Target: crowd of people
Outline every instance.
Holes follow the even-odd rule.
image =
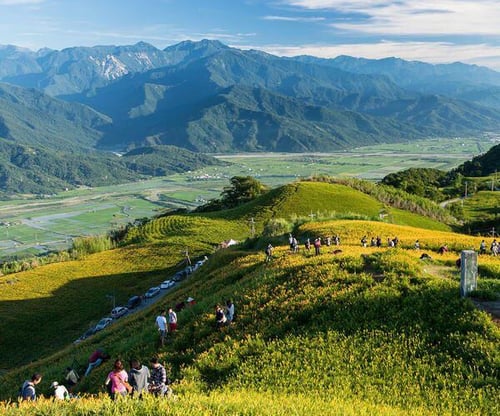
[[[308,237],[304,240],[304,249],[307,254],[314,248],[314,255],[321,255],[323,241],[327,247],[332,245],[336,246],[340,246],[340,237],[336,233],[333,237],[329,236],[312,238]],[[379,236],[372,236],[369,240],[366,234],[360,240],[361,247],[383,247],[382,238]],[[299,243],[297,237],[290,233],[288,238],[290,251],[292,253],[298,253],[299,249]],[[489,252],[494,256],[500,255],[500,243],[494,238],[489,247]],[[399,247],[400,243],[399,237],[387,237],[387,247],[392,248]],[[266,257],[265,261],[268,262],[272,260],[274,247],[269,243],[266,249]],[[487,246],[485,240],[482,240],[479,249],[479,255],[488,254]],[[448,244],[443,244],[436,251],[442,255],[449,251]],[[416,251],[421,249],[421,244],[418,238],[414,243],[413,247]],[[342,253],[342,250],[337,249],[330,252],[334,254]],[[424,253],[422,258],[429,259],[432,257]]]
[[[131,369],[127,372],[125,369],[122,360],[116,359],[111,370],[108,374],[104,382],[104,386],[110,397],[114,400],[120,396],[130,396],[142,398],[144,394],[152,394],[156,396],[170,396],[172,393],[171,382],[167,375],[165,366],[160,363],[159,358],[155,356],[150,359],[151,369],[144,365],[136,358],[131,359],[129,363]],[[72,393],[72,389],[78,382],[80,378],[74,369],[68,367],[68,373],[66,377],[66,386],[55,381],[51,385],[54,400],[68,400],[75,397]],[[37,399],[36,386],[42,381],[42,375],[36,372],[30,379],[25,381],[19,391],[19,398],[24,401],[33,401]],[[89,358],[89,365],[90,371],[103,363],[109,356],[102,349],[98,349],[93,352]],[[85,373],[87,376],[90,372]]]

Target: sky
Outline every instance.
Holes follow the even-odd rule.
[[[128,45],[143,41],[162,49],[185,40],[213,39],[240,49],[257,49],[280,56],[310,55],[327,58],[345,55],[375,59],[391,57],[435,63],[449,63],[458,61],[485,66],[500,71],[500,0],[225,0],[0,0],[0,45],[10,44],[36,50],[42,48],[61,49],[75,46]]]

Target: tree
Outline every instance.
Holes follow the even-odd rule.
[[[199,207],[194,211],[199,212],[203,212],[216,211],[235,207],[239,205],[252,200],[266,192],[267,192],[268,188],[255,178],[248,176],[247,177],[235,176],[230,179],[231,185],[224,188],[220,199],[212,199],[206,204]]]
[[[243,177],[239,176],[233,176],[230,181],[232,186],[225,187],[221,195],[221,203],[227,208],[234,207],[254,199],[267,191],[267,187],[256,179],[250,176]]]

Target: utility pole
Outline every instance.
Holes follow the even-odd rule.
[[[186,264],[190,266],[191,266],[191,262],[188,249],[187,247],[184,252]]]
[[[309,215],[309,217],[311,218],[311,222],[314,218],[315,216],[315,214],[313,214],[312,210],[310,214]]]
[[[467,189],[468,183],[466,180],[465,185],[465,191],[464,198],[467,198]]]

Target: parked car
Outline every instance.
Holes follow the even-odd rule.
[[[161,289],[159,288],[161,287],[152,287],[145,293],[145,297],[147,298],[151,298],[159,294]]]
[[[181,273],[180,271],[176,273],[175,274],[172,278],[175,282],[178,282],[182,280],[185,276],[182,271]]]
[[[165,289],[169,289],[171,287],[175,284],[175,282],[171,280],[166,280],[160,284],[160,288],[163,290]]]
[[[133,309],[140,305],[142,302],[142,301],[141,297],[136,295],[137,296],[133,296],[130,298],[129,299],[127,303],[127,308],[129,309]]]
[[[109,317],[105,317],[100,320],[95,327],[95,330],[96,332],[104,329],[105,328],[113,322],[113,319]]]
[[[126,307],[122,306],[118,306],[118,307],[113,308],[111,312],[111,317],[115,319],[117,319],[124,315],[128,313],[129,309]]]

